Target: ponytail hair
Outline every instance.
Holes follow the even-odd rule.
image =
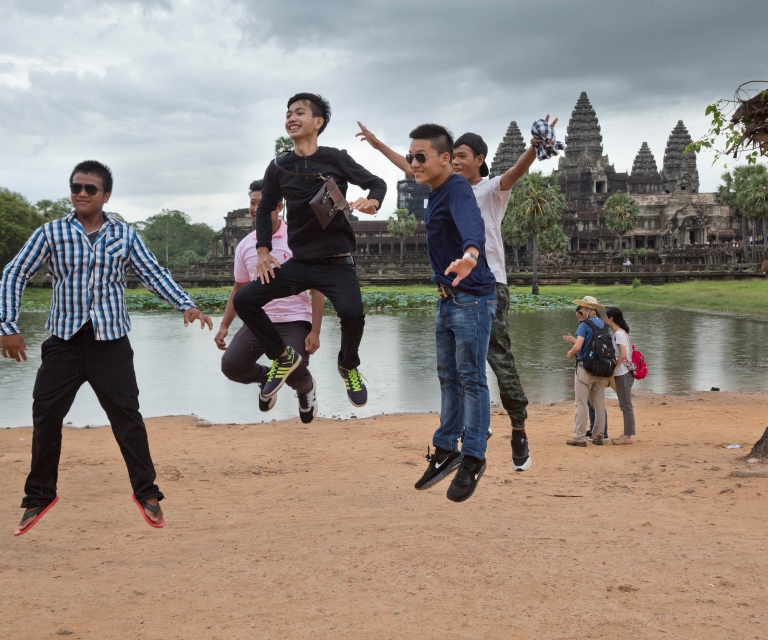
[[[619,308],[615,307],[608,307],[606,310],[606,317],[611,319],[614,322],[622,329],[629,334],[630,329],[627,323],[624,318],[623,313]]]

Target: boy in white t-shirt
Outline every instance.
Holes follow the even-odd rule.
[[[315,353],[321,344],[319,338],[324,306],[324,295],[312,290],[312,299],[306,291],[296,295],[275,300],[264,306],[264,310],[275,325],[282,339],[302,357],[300,364],[286,379],[286,384],[295,390],[299,401],[299,414],[303,423],[309,423],[316,417],[318,410],[315,382],[308,369],[309,355]],[[265,354],[264,347],[245,324],[237,331],[228,348],[225,341],[229,326],[236,316],[233,301],[234,294],[253,279],[258,258],[256,240],[256,230],[241,241],[236,248],[234,272],[235,280],[219,330],[214,339],[218,348],[225,351],[221,365],[223,374],[231,380],[245,384],[257,383],[262,389],[273,373],[271,368],[258,364],[258,359]],[[281,264],[293,256],[287,241],[287,225],[278,217],[283,207],[281,202],[272,214],[272,256]],[[257,180],[250,184],[250,214],[253,218],[262,194],[262,180]],[[276,404],[277,394],[265,398],[260,391],[259,396],[259,408],[263,411],[269,411]]]
[[[509,317],[510,300],[506,274],[504,243],[501,232],[501,224],[505,214],[512,187],[526,173],[537,157],[533,144],[520,156],[515,165],[500,176],[488,179],[489,171],[486,160],[488,149],[481,136],[467,132],[455,141],[452,161],[454,172],[464,177],[472,186],[485,226],[486,241],[485,248],[488,264],[496,279],[497,309],[492,326],[487,360],[497,378],[502,404],[509,416],[512,424],[512,463],[515,471],[524,471],[530,467],[531,460],[525,427],[527,401],[516,367],[509,337]],[[363,125],[358,121],[361,131],[356,135],[379,151],[407,175],[413,177],[413,173],[405,158],[383,143]],[[554,129],[556,118],[551,125]]]

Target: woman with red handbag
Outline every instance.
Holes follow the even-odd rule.
[[[624,426],[624,435],[611,440],[612,444],[617,445],[632,444],[632,438],[635,434],[635,419],[631,396],[631,392],[634,381],[632,370],[635,366],[632,362],[632,347],[628,337],[629,327],[620,309],[615,307],[607,307],[605,322],[613,334],[612,339],[617,358],[617,362],[614,372],[614,377],[619,405],[623,414]]]

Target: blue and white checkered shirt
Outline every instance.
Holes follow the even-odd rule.
[[[131,328],[125,302],[126,270],[129,265],[143,285],[159,297],[181,311],[195,306],[193,300],[173,279],[169,271],[161,266],[135,229],[105,214],[105,220],[92,246],[83,227],[73,212],[64,218],[48,222],[36,230],[13,260],[4,268],[0,291],[0,336],[18,333],[18,317],[23,292],[29,279],[46,263],[53,279],[53,293],[46,329],[59,338],[69,340],[90,318],[97,340],[113,340],[125,336]]]

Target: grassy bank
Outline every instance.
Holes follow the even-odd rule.
[[[539,298],[531,296],[529,287],[510,287],[513,309],[518,311],[568,307],[571,300],[586,295],[592,295],[602,302],[620,304],[629,302],[728,311],[768,314],[768,282],[762,279],[733,281],[693,281],[655,286],[643,285],[635,288],[629,285],[598,286],[582,285],[543,286]],[[402,286],[398,287],[362,287],[366,309],[413,309],[434,307],[436,295],[432,286]],[[188,291],[201,307],[210,311],[223,311],[230,288],[193,288]],[[128,290],[127,299],[130,310],[164,310],[170,308],[144,288]],[[24,295],[23,308],[29,310],[47,310],[50,303],[51,289],[28,288]]]

